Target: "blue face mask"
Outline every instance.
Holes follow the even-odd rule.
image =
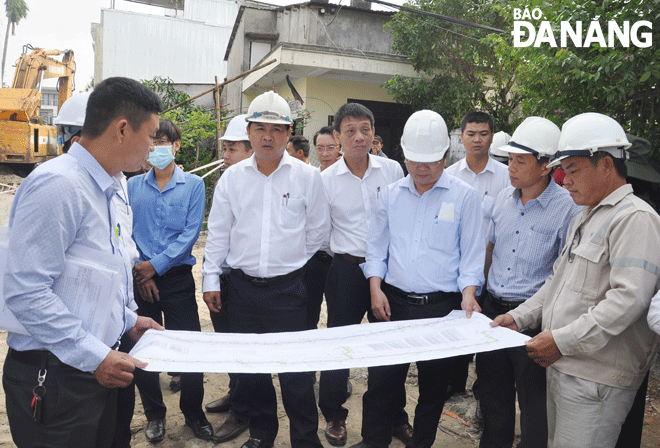
[[[148,162],[154,166],[159,169],[163,169],[167,167],[174,158],[172,151],[172,146],[171,145],[167,146],[155,146],[154,151],[149,154]]]

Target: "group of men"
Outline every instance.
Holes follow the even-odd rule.
[[[416,111],[406,122],[401,142],[407,177],[398,162],[371,153],[375,138],[374,115],[364,106],[349,102],[337,110],[332,127],[322,128],[312,139],[322,167],[309,166],[309,142],[291,135],[292,116],[287,102],[273,91],[254,98],[246,115],[233,118],[223,138],[225,170],[213,192],[203,266],[203,294],[216,332],[267,333],[316,329],[323,297],[327,304],[329,328],[362,322],[443,317],[453,310],[482,312],[501,325],[533,336],[526,346],[476,356],[484,425],[481,447],[513,446],[516,392],[521,407],[521,447],[612,447],[656,349],[658,339],[647,323],[649,304],[660,283],[660,217],[626,185],[626,150],[630,145],[621,126],[610,117],[589,112],[566,121],[562,130],[545,118],[527,117],[501,149],[508,153],[509,169],[488,157],[494,130],[492,117],[482,112],[469,113],[460,123],[466,158],[445,171],[450,139],[444,119],[432,110]],[[4,291],[7,305],[31,335],[10,333],[3,377],[11,434],[17,446],[122,446],[120,430],[116,388],[137,383],[147,418],[147,438],[155,443],[165,436],[165,412],[157,374],[140,371],[146,365],[122,352],[148,328],[168,328],[200,331],[190,250],[199,233],[204,209],[204,188],[200,178],[183,173],[172,161],[182,137],[174,124],[158,118],[162,103],[148,88],[125,78],[111,78],[100,83],[89,96],[82,132],[66,154],[37,168],[21,185],[11,210],[9,252]],[[407,364],[369,368],[368,388],[363,397],[361,442],[351,448],[386,448],[395,435],[411,448],[432,447],[448,388],[456,375],[463,376],[465,361],[452,358],[418,362],[419,395],[412,426],[405,411]],[[250,429],[244,448],[272,448],[278,429],[276,394],[270,374],[231,374],[228,395],[206,405],[208,412],[230,411],[226,421],[214,432],[202,410],[202,374],[181,374],[181,409],[195,436],[223,443]],[[120,283],[106,330],[90,329],[66,299],[53,293],[53,284],[64,272],[67,253],[73,245],[99,250],[121,258]],[[293,447],[320,447],[314,372],[278,374]],[[345,446],[349,370],[320,372],[318,407],[326,420],[325,439],[333,446]],[[134,213],[132,231],[137,257],[129,255],[130,242],[121,241],[120,206]],[[153,170],[128,180],[128,192],[122,191],[119,172],[139,170],[149,153]],[[554,165],[565,169],[564,190],[551,179]],[[138,313],[132,311],[133,280]]]

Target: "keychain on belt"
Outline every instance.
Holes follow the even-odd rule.
[[[46,378],[47,373],[46,364],[46,356],[44,356],[42,360],[42,366],[39,371],[38,376],[38,383],[33,389],[33,393],[34,393],[31,404],[31,408],[33,413],[33,420],[38,424],[40,424],[42,420],[42,413],[43,397],[46,393],[46,389],[44,385],[43,385]]]

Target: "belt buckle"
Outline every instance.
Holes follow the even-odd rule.
[[[256,277],[251,279],[251,283],[256,286],[263,286],[267,284],[268,283],[268,279],[266,278],[256,278]]]
[[[428,303],[428,295],[409,294],[407,297],[408,297],[408,301],[410,304],[417,305],[427,305]]]

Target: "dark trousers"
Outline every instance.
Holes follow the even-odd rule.
[[[646,376],[636,395],[631,409],[627,417],[622,426],[620,434],[617,441],[616,448],[637,448],[641,446],[641,441],[645,411],[647,390],[650,371],[646,375]]]
[[[117,389],[116,423],[114,437],[111,448],[130,448],[132,435],[130,427],[134,412],[135,404],[135,386],[134,381],[126,387]],[[135,344],[126,333],[121,340],[119,351],[126,353],[130,352]]]
[[[400,387],[405,385],[409,364],[391,366],[369,367],[368,390],[363,396],[363,409],[362,432],[363,441],[370,447],[387,448],[392,440],[392,428],[395,424]],[[419,397],[415,412],[413,427],[413,439],[408,447],[415,448],[430,448],[433,444],[442,412],[449,376],[454,358],[417,362],[419,393]],[[456,300],[460,301],[460,293],[449,293],[442,301],[425,305],[412,305],[397,295],[393,294],[384,287],[383,289],[389,301],[392,321],[442,317],[454,309]]]
[[[306,265],[304,279],[307,290],[308,299],[307,306],[307,329],[316,329],[319,321],[327,275],[332,261],[332,257],[324,251],[318,251],[312,257]]]
[[[520,418],[521,440],[517,447],[524,448],[546,447],[548,435],[547,424],[546,387],[545,370],[529,358],[525,347],[517,347],[508,349],[478,353],[476,360],[476,369],[479,380],[481,409],[484,421],[484,427],[479,448],[511,448],[514,441],[515,419],[515,400],[517,391],[521,414]],[[483,305],[483,313],[492,319],[508,310],[499,308],[488,295]],[[539,332],[526,332],[530,337]]]
[[[34,422],[31,406],[40,366],[41,351],[15,352],[10,348],[4,364],[3,385],[6,397],[6,409],[13,441],[18,448],[39,447],[65,447],[80,448],[109,447],[113,438],[115,419],[117,390],[103,387],[97,382],[92,373],[81,371],[62,363],[53,354],[47,353],[47,372],[44,384],[46,391],[42,399],[42,423]],[[16,358],[22,354],[35,358],[36,363]]]
[[[153,276],[159,292],[160,301],[152,303],[147,302],[140,297],[138,289],[135,287],[135,299],[138,306],[138,315],[150,317],[160,324],[164,323],[165,329],[172,330],[201,331],[195,292],[195,284],[190,267],[174,267],[162,276]],[[135,383],[140,393],[147,420],[164,419],[166,414],[166,407],[163,401],[158,372],[148,372],[137,369],[135,373]],[[182,373],[181,381],[180,408],[186,418],[197,421],[205,416],[202,410],[203,393],[203,373]]]
[[[257,284],[244,277],[240,271],[233,270],[229,275],[229,330],[234,333],[270,333],[306,330],[306,292],[302,274],[281,282],[265,284]],[[290,421],[290,438],[292,448],[322,447],[317,433],[318,427],[318,415],[313,387],[313,372],[301,372],[299,373],[279,373],[279,378],[283,404]],[[238,379],[235,388],[235,394],[245,398],[249,410],[250,428],[250,436],[261,440],[268,444],[273,444],[278,431],[277,398],[270,374],[236,374]]]
[[[327,324],[328,328],[357,324],[361,322],[366,313],[370,322],[374,320],[371,310],[371,300],[369,284],[358,264],[346,260],[338,256],[334,256],[328,272],[325,289],[328,318]],[[347,399],[347,383],[350,373],[348,369],[321,372],[319,384],[319,407],[327,422],[346,420],[349,410],[343,406]],[[399,426],[408,422],[408,416],[404,409],[406,402],[405,382],[398,389],[395,421],[393,426]]]
[[[215,333],[229,333],[229,310],[230,304],[229,300],[228,277],[227,273],[221,276],[221,307],[220,312],[209,312]],[[245,422],[249,419],[247,406],[242,397],[236,395],[236,389],[237,375],[229,372],[229,384],[228,384],[230,400],[230,406],[229,414],[239,421]]]

